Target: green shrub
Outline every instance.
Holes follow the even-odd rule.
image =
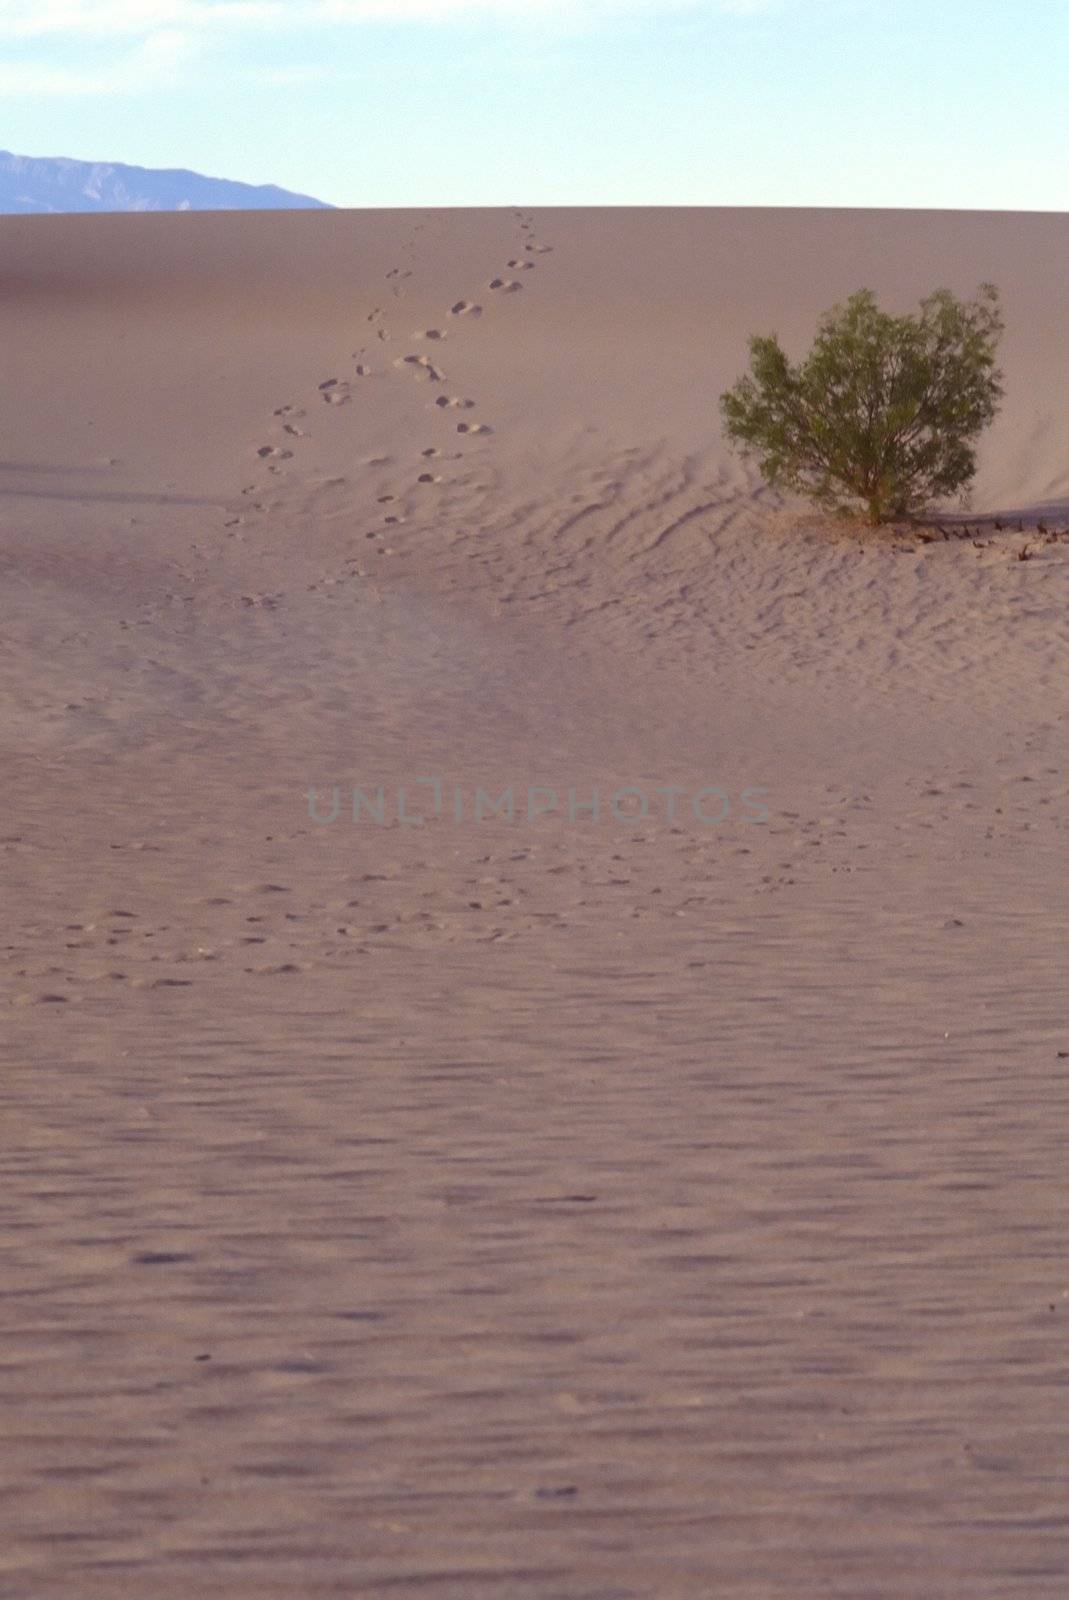
[[[964,303],[942,288],[922,299],[919,314],[894,317],[880,310],[871,291],[862,289],[824,315],[811,351],[800,365],[792,367],[775,334],[749,340],[751,374],[742,378],[719,399],[727,437],[747,456],[758,456],[763,477],[771,485],[800,491],[831,507],[863,501],[872,524],[921,512],[932,500],[965,491],[976,471],[974,441],[995,415],[1003,389],[994,354],[1003,329],[997,288],[983,283],[975,300]]]

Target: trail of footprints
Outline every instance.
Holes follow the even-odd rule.
[[[353,380],[330,376],[318,384],[317,398],[322,403],[335,409],[349,404],[360,381],[374,377],[376,369],[368,359],[366,345],[353,353]],[[406,353],[392,361],[393,370],[434,387],[448,383],[443,362],[426,351]],[[519,211],[514,213],[524,253],[508,259],[507,268],[510,273],[529,273],[537,268],[533,256],[550,253],[554,247],[535,240],[533,218]],[[273,414],[287,440],[298,441],[311,437],[310,431],[298,425],[308,417],[306,409],[288,403],[275,409]],[[377,495],[375,504],[382,508],[382,527],[368,532],[366,538],[377,542],[383,538],[383,531],[406,522],[395,492]],[[293,459],[294,451],[286,445],[266,443],[257,448],[256,455],[273,475],[283,473],[282,463]],[[484,306],[475,300],[461,298],[449,308],[448,317],[457,322],[479,320],[484,314]],[[444,393],[437,395],[432,404],[439,413],[475,410],[477,402],[472,398]],[[464,441],[491,436],[494,428],[481,420],[463,420],[455,422],[455,434]],[[365,318],[369,330],[380,345],[393,341],[382,307],[375,307]],[[385,276],[392,297],[401,302],[412,271],[395,265]],[[516,294],[525,286],[517,277],[494,276],[485,286],[491,295]],[[430,327],[413,332],[412,339],[437,346],[448,340],[448,328]],[[413,478],[416,488],[434,487],[444,482],[444,475],[425,467]],[[425,463],[443,461],[442,450],[432,445],[421,452]],[[368,466],[383,467],[395,464],[388,457],[370,459]],[[247,496],[261,492],[254,483],[242,491]],[[252,509],[262,511],[269,508],[257,501]],[[376,544],[382,554],[392,553],[387,546]],[[236,518],[226,526],[235,527],[244,519]],[[414,236],[407,249],[411,257],[415,242]],[[462,450],[451,459],[463,460]]]

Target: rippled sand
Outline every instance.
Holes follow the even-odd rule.
[[[954,212],[485,212],[4,219],[2,527],[3,1286],[0,1302],[0,1596],[584,1600],[1061,1600],[1069,1574],[1069,1411],[1066,1404],[1069,1046],[1063,995],[1069,522],[1065,218]],[[721,445],[715,399],[745,364],[748,333],[774,328],[799,349],[820,310],[864,283],[903,308],[938,282],[966,294],[985,278],[1003,288],[1007,403],[983,447],[970,533],[858,535],[770,493]]]

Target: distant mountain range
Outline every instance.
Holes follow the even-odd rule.
[[[270,185],[257,186],[204,176],[182,169],[155,170],[115,163],[95,163],[62,158],[33,158],[0,151],[0,214],[283,209],[329,208],[324,202]]]

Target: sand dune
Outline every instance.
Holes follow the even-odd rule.
[[[7,218],[2,221],[3,880],[5,1293],[0,1308],[4,1596],[475,1596],[1038,1600],[1063,1594],[1069,1558],[1064,1360],[1069,1040],[1062,996],[1069,493],[1064,217],[965,213],[517,211]],[[1007,317],[1005,409],[984,441],[972,511],[945,508],[946,536],[855,534],[766,489],[720,440],[716,397],[744,367],[748,334],[773,329],[800,351],[820,311],[865,283],[902,310],[937,283],[967,293],[996,281]]]

